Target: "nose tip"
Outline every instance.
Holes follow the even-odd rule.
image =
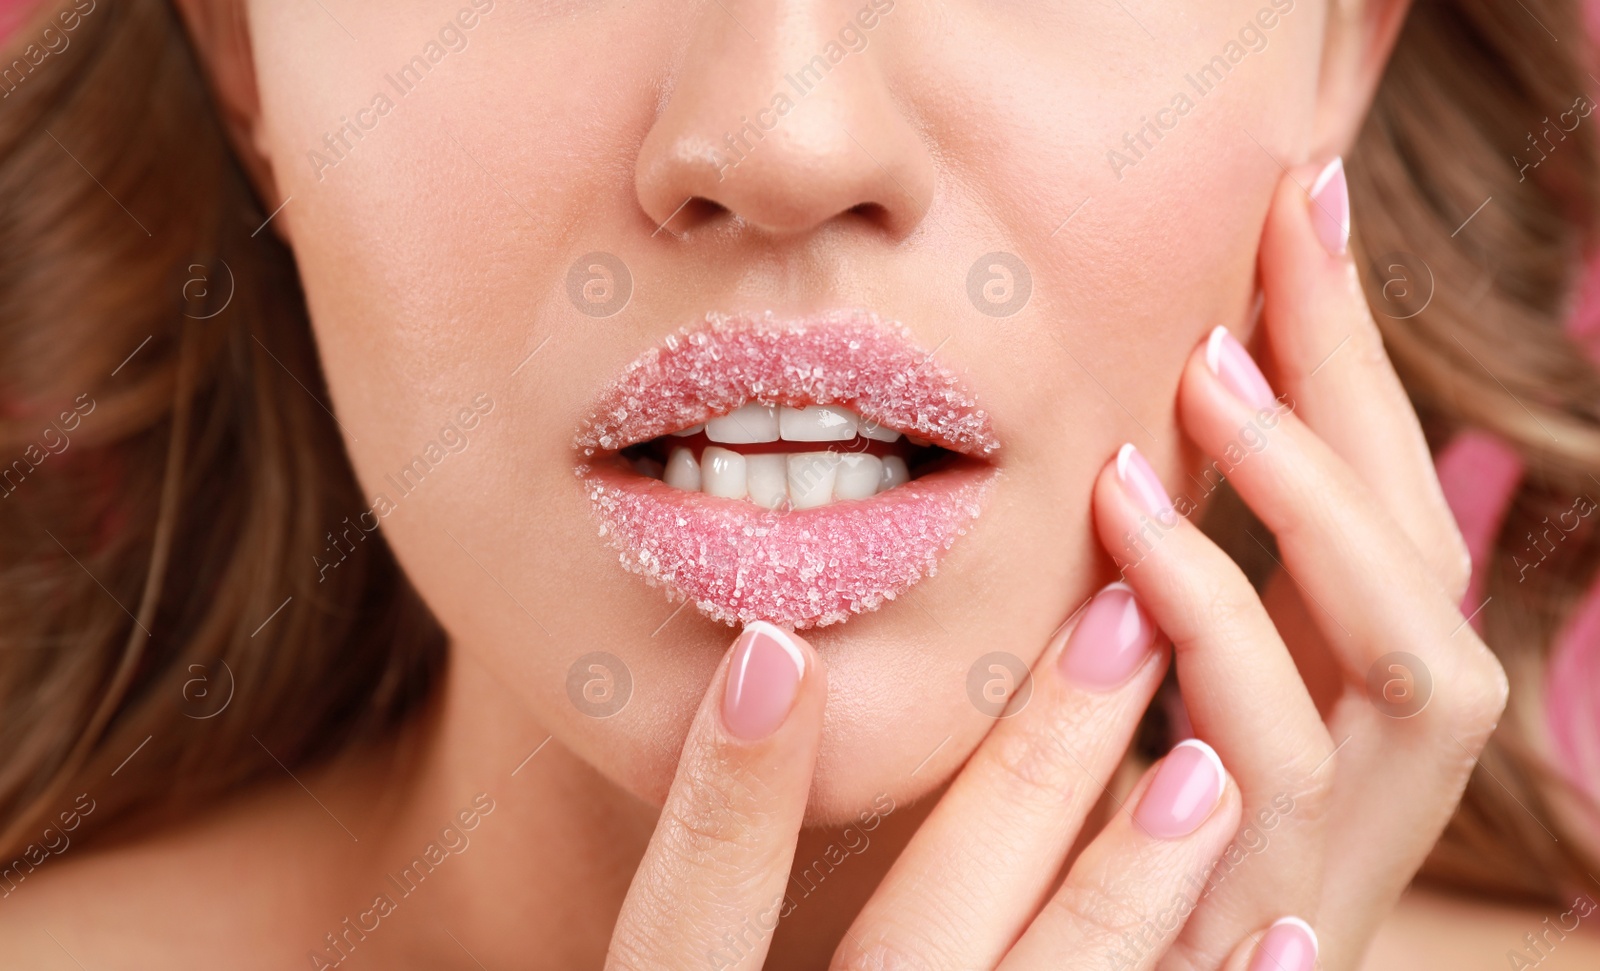
[[[639,205],[657,226],[679,235],[717,222],[733,222],[770,236],[795,236],[841,219],[862,222],[897,238],[911,232],[928,209],[934,192],[935,171],[930,152],[887,86],[874,47],[888,44],[888,22],[877,14],[865,28],[862,15],[874,8],[817,4],[804,15],[777,16],[778,4],[725,2],[726,12],[713,5],[699,25],[671,91],[643,143],[634,172]]]

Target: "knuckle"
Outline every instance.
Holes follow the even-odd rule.
[[[1476,649],[1464,656],[1459,672],[1449,685],[1435,692],[1435,704],[1430,706],[1433,725],[1437,731],[1445,732],[1475,750],[1483,745],[1498,724],[1509,698],[1509,683],[1503,667],[1495,655],[1474,638]]]
[[[829,971],[943,971],[952,966],[946,963],[938,963],[918,954],[915,949],[908,949],[885,939],[877,939],[868,944],[863,944],[848,937],[840,944],[829,966]]]
[[[751,807],[744,805],[742,797],[707,779],[699,779],[693,783],[683,799],[670,799],[664,809],[660,825],[667,836],[665,847],[686,857],[690,863],[700,863],[736,852],[749,843],[749,835],[760,814]]]
[[[987,760],[1015,798],[1046,799],[1053,805],[1059,804],[1063,795],[1073,790],[1077,763],[1068,748],[1068,739],[1074,737],[1073,724],[1076,720],[1070,712],[1063,712],[1059,718],[1042,717],[1006,727],[1012,729],[992,737],[992,749]]]
[[[1123,895],[1110,890],[1104,884],[1088,885],[1075,884],[1069,879],[1051,899],[1047,906],[1055,915],[1076,928],[1079,935],[1088,940],[1116,941],[1120,939],[1124,932],[1141,924],[1144,920],[1137,907]]]

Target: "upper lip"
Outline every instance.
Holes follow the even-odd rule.
[[[586,455],[613,451],[701,423],[752,401],[794,407],[831,404],[849,407],[865,419],[971,457],[990,458],[1001,448],[987,413],[977,406],[975,397],[956,376],[912,340],[906,328],[866,311],[836,311],[811,317],[784,319],[770,312],[759,316],[710,315],[696,326],[681,328],[638,357],[603,391],[580,426],[573,444]]]

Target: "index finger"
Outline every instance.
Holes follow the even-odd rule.
[[[643,860],[631,884],[614,932],[606,967],[612,969],[760,968],[784,906],[784,893],[816,759],[826,692],[826,677],[817,655],[800,637],[764,622],[755,622],[740,635],[707,692],[687,738],[672,787]]]

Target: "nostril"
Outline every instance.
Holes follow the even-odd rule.
[[[665,231],[678,235],[698,226],[715,221],[730,212],[726,207],[712,200],[699,196],[689,196],[666,219],[657,226],[657,233]]]
[[[848,213],[876,226],[887,227],[893,222],[893,215],[885,205],[874,202],[865,202],[849,208]]]

